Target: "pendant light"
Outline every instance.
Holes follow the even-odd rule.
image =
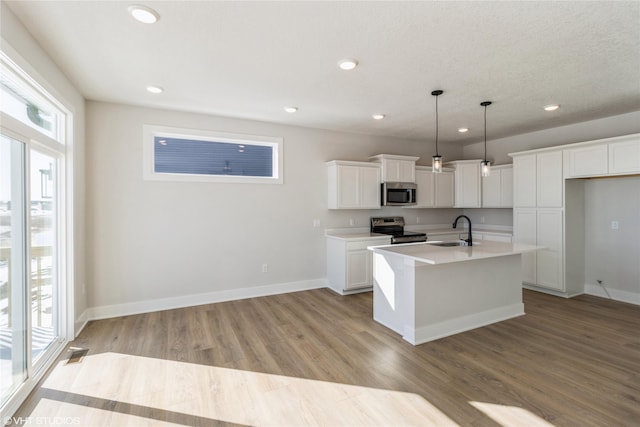
[[[436,97],[436,137],[435,135],[436,154],[432,158],[432,173],[442,173],[442,156],[438,152],[438,96],[444,92],[441,90],[435,90],[430,93]]]
[[[493,103],[490,101],[483,101],[480,105],[484,107],[484,159],[481,163],[481,176],[486,177],[490,176],[490,162],[486,159],[487,147],[487,136],[486,113],[487,107]]]

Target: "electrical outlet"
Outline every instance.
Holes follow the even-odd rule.
[[[485,222],[485,217],[483,216],[481,216],[480,221],[480,223],[484,224]]]
[[[611,229],[614,230],[618,230],[619,228],[619,222],[614,220],[615,221],[611,221]]]
[[[320,227],[321,223],[322,222],[318,219],[314,219],[313,222],[313,227],[315,228]]]
[[[268,264],[266,263],[265,262],[262,266],[262,271],[263,273],[267,273],[268,271]]]
[[[416,224],[420,224],[420,220],[421,220],[419,216],[417,217],[416,218]]]
[[[355,220],[352,218],[349,219],[349,224],[350,226],[354,226],[355,224]]]

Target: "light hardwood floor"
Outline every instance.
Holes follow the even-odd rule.
[[[372,320],[372,295],[368,293],[343,297],[322,289],[91,322],[70,347],[89,349],[85,356],[70,359],[67,351],[15,415],[25,417],[62,417],[85,426],[240,425],[323,425],[598,426],[640,426],[640,307],[589,296],[564,299],[524,290],[525,316],[414,347]]]

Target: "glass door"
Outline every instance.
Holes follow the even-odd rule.
[[[30,181],[30,274],[31,283],[29,293],[31,309],[31,352],[33,363],[37,362],[39,358],[58,336],[57,318],[58,314],[58,300],[57,214],[57,161],[55,157],[31,148],[29,157]]]
[[[27,341],[28,311],[27,296],[28,282],[27,278],[26,217],[25,207],[26,203],[25,168],[25,143],[2,134],[0,144],[0,406],[5,403],[17,388],[27,379]]]

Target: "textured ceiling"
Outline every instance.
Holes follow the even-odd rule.
[[[279,123],[368,134],[433,140],[435,131],[434,88],[446,92],[439,98],[440,140],[445,143],[470,143],[483,139],[483,111],[480,101],[493,101],[487,112],[489,139],[512,135],[640,110],[640,2],[403,2],[294,2],[140,1],[158,12],[162,18],[154,25],[137,24],[127,13],[128,1],[7,1],[8,5],[87,99],[198,112]],[[335,65],[342,58],[357,58],[361,65],[348,73]],[[145,91],[147,85],[161,85],[165,92],[155,96]],[[550,102],[562,105],[557,112],[547,113],[541,108]],[[296,114],[284,113],[283,106],[298,106]],[[386,114],[385,120],[373,121],[371,113]],[[466,135],[456,132],[461,125],[471,129]]]

